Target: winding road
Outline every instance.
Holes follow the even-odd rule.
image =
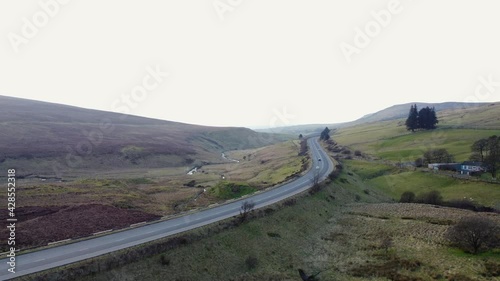
[[[0,272],[0,280],[5,280],[40,271],[76,262],[158,239],[216,222],[239,214],[242,202],[251,201],[255,204],[255,208],[260,208],[277,202],[304,191],[311,187],[315,175],[322,182],[334,168],[333,163],[319,144],[318,137],[308,138],[308,144],[313,162],[312,168],[303,176],[293,181],[267,191],[258,193],[250,197],[173,219],[130,229],[90,239],[25,254],[16,257],[16,264],[15,273],[8,272],[8,258],[1,259]]]

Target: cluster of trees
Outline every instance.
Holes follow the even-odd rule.
[[[411,130],[413,132],[418,129],[423,129],[427,130],[436,128],[436,124],[440,121],[438,121],[434,107],[432,108],[426,107],[418,110],[416,104],[411,106],[408,117],[405,124],[406,124],[407,130]]]
[[[471,161],[478,161],[482,162],[487,169],[492,175],[495,178],[498,170],[500,169],[500,137],[494,135],[487,138],[481,139],[477,141],[471,146],[472,154],[470,158]]]
[[[300,156],[304,156],[306,155],[308,150],[307,141],[306,139],[301,139],[300,145],[300,149],[298,155]]]
[[[330,139],[330,134],[329,136],[330,130],[328,127],[324,127],[326,128],[321,132],[320,136],[320,140],[325,140],[325,141]]]
[[[410,191],[406,191],[401,195],[400,200],[401,203],[419,203],[437,205],[441,205],[443,202],[443,198],[439,191],[432,191],[420,194],[421,195],[417,196],[412,192]]]
[[[446,149],[442,148],[440,149],[430,149],[425,152],[422,160],[423,164],[438,163],[451,163],[455,161],[454,156],[449,153]]]
[[[478,162],[482,162],[487,171],[491,173],[493,178],[496,178],[497,174],[500,169],[500,136],[493,135],[487,138],[480,139],[473,143],[471,147],[472,154],[469,159],[471,161]],[[441,149],[430,149],[425,152],[422,158],[415,159],[415,163],[418,168],[425,164],[434,163],[451,163],[455,162],[454,156],[442,147]],[[443,167],[443,169],[447,169],[447,167]]]
[[[415,193],[408,191],[402,193],[399,202],[402,203],[416,203],[436,205],[469,210],[477,212],[499,212],[495,208],[481,205],[476,202],[466,198],[460,199],[454,199],[446,201],[443,198],[440,192],[433,189],[432,191],[420,193],[419,195],[415,195]]]

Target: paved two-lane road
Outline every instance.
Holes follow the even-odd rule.
[[[0,280],[5,280],[75,262],[151,241],[222,220],[239,214],[242,202],[246,200],[253,201],[257,209],[282,200],[308,189],[312,184],[314,176],[318,175],[320,181],[325,179],[333,169],[333,163],[318,143],[318,137],[308,139],[308,143],[313,161],[313,165],[307,174],[293,181],[276,188],[255,195],[244,199],[166,221],[143,226],[99,237],[26,254],[16,257],[16,263],[15,274],[8,272],[8,259],[2,259],[0,267]]]

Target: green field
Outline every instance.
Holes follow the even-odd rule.
[[[209,193],[218,198],[226,200],[231,199],[235,199],[252,193],[258,190],[244,183],[237,183],[222,181],[215,186],[210,189]]]
[[[354,150],[359,150],[367,154],[392,161],[410,162],[423,155],[426,150],[444,148],[454,156],[456,161],[463,161],[468,159],[471,153],[470,147],[476,140],[494,135],[500,135],[500,103],[495,105],[476,108],[448,110],[438,112],[439,123],[436,130],[410,132],[406,130],[405,118],[393,120],[367,123],[339,129],[332,137],[342,145],[348,146]]]
[[[476,202],[485,206],[500,207],[500,184],[493,184],[484,182],[464,180],[453,178],[448,175],[435,174],[432,172],[421,170],[410,171],[406,170],[397,170],[393,166],[360,160],[346,160],[345,163],[349,168],[357,173],[363,178],[365,183],[374,187],[396,200],[398,200],[403,192],[410,191],[419,194],[435,190],[440,192],[445,200],[471,198]]]
[[[476,140],[494,135],[500,135],[500,130],[472,129],[438,129],[430,131],[420,131],[413,133],[408,132],[394,121],[375,124],[342,129],[332,137],[342,145],[346,145],[352,148],[387,160],[408,162],[420,157],[429,149],[445,148],[454,156],[456,161],[465,161],[470,157],[471,151],[470,147]]]
[[[345,162],[351,170],[361,177],[363,179],[373,179],[391,172],[391,171],[395,170],[394,166],[389,165],[381,163],[365,161],[360,161],[346,160]]]
[[[470,147],[476,140],[488,137],[495,134],[500,134],[500,130],[482,130],[460,129],[439,129],[432,131],[423,131],[391,138],[380,140],[370,145],[371,149],[375,155],[385,159],[398,161],[402,159],[406,159],[410,161],[422,156],[424,152],[430,149],[444,148],[455,157],[455,160],[460,162],[466,160],[470,157],[471,151]]]
[[[344,128],[337,130],[332,138],[340,144],[354,150],[359,150],[369,157],[363,160],[349,160],[345,162],[351,169],[362,177],[364,181],[397,200],[404,191],[411,191],[416,194],[436,190],[442,194],[445,200],[471,198],[480,204],[488,206],[498,206],[500,202],[500,185],[472,180],[462,180],[453,178],[449,175],[438,175],[425,170],[398,170],[394,164],[399,163],[410,163],[421,157],[427,150],[443,148],[453,155],[457,163],[468,160],[471,154],[471,146],[475,141],[494,135],[500,135],[499,103],[478,108],[446,110],[438,113],[439,123],[436,130],[410,132],[406,130],[405,119],[401,119],[363,124]],[[376,159],[374,162],[366,159]]]

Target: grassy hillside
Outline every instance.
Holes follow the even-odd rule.
[[[15,168],[19,185],[16,189],[17,212],[33,213],[20,223],[26,230],[19,237],[25,241],[22,248],[43,246],[50,242],[89,235],[102,230],[119,229],[134,223],[204,207],[253,192],[282,182],[301,172],[305,157],[298,155],[299,149],[297,141],[285,141],[291,137],[284,135],[258,133],[247,128],[199,126],[33,101],[4,97],[0,97],[0,105],[5,109],[0,112],[0,168],[5,170]],[[252,156],[243,161],[237,162],[222,157],[222,152],[235,159],[242,153]],[[247,188],[238,188],[235,193],[232,187],[241,181]],[[35,233],[44,226],[47,230],[43,236]],[[187,174],[194,166],[199,169],[195,174]],[[64,225],[65,231],[56,231],[60,225]],[[270,176],[269,169],[279,172]],[[227,180],[226,186],[220,182],[223,178]],[[125,219],[130,214],[136,219]],[[6,243],[0,243],[0,247],[5,247]]]
[[[411,103],[395,105],[380,111],[365,116],[349,124],[350,125],[365,123],[378,122],[382,121],[398,119],[407,117],[409,111],[410,105],[416,104],[419,109],[425,107],[435,107],[436,112],[454,110],[460,110],[475,109],[483,106],[487,104],[481,103],[470,103],[456,102],[434,103],[425,103],[417,102],[415,103]]]
[[[457,161],[462,161],[468,159],[470,154],[470,147],[474,141],[496,134],[500,135],[500,102],[471,108],[446,110],[438,112],[438,129],[430,131],[420,131],[413,133],[407,131],[404,124],[405,118],[401,119],[379,122],[362,124],[337,130],[333,136],[336,141],[355,150],[360,150],[365,153],[385,159],[395,161],[412,161],[421,156],[427,149],[445,148],[454,155]]]
[[[34,174],[49,176],[55,176],[54,166],[66,171],[78,173],[84,170],[95,172],[105,170],[125,168],[144,168],[178,166],[209,162],[220,162],[220,152],[227,150],[242,149],[261,147],[288,139],[286,135],[258,133],[246,128],[218,127],[200,126],[80,108],[55,104],[0,96],[0,104],[2,108],[0,115],[0,168],[18,168],[19,176]]]
[[[439,123],[437,130],[411,132],[407,131],[404,124],[405,118],[396,120],[362,124],[337,130],[333,136],[334,140],[352,150],[358,150],[368,157],[364,158],[357,157],[346,162],[352,169],[362,176],[364,181],[396,200],[406,191],[411,191],[416,194],[437,190],[442,194],[445,200],[472,198],[480,204],[499,207],[500,201],[500,189],[498,184],[492,184],[484,182],[462,180],[443,174],[435,174],[424,169],[420,170],[406,169],[398,169],[394,164],[412,162],[416,159],[423,156],[424,152],[430,149],[445,148],[455,157],[455,161],[465,161],[470,157],[471,151],[470,147],[476,140],[494,135],[500,135],[500,103],[496,103],[461,109],[449,109],[438,112]]]
[[[220,202],[224,198],[213,196],[212,188],[220,184],[223,176],[228,183],[247,183],[252,189],[262,189],[280,183],[301,172],[306,161],[305,157],[297,155],[299,150],[295,142],[290,141],[256,149],[231,151],[226,153],[232,158],[240,159],[240,162],[227,161],[224,163],[201,166],[196,173],[188,176],[186,167],[137,169],[109,171],[98,176],[82,173],[81,177],[72,181],[64,182],[42,182],[38,180],[24,181],[17,193],[19,197],[16,207],[43,206],[85,205],[98,201],[102,204],[111,205],[127,209],[138,210],[163,216],[186,210],[203,207]],[[210,192],[204,193],[204,189]]]
[[[19,248],[23,251],[30,247],[46,246],[48,243],[61,240],[89,236],[96,232],[112,229],[121,229],[133,224],[196,209],[205,208],[216,203],[222,203],[226,200],[240,197],[285,181],[294,177],[306,168],[307,157],[298,155],[299,149],[297,141],[288,141],[260,148],[244,150],[226,151],[227,159],[222,163],[199,166],[195,173],[187,174],[191,167],[116,169],[102,172],[98,175],[82,171],[78,179],[60,182],[36,179],[20,179],[16,192],[16,215],[20,215],[19,228],[19,239],[24,241]],[[0,248],[4,250],[8,247],[5,241],[0,243]],[[6,229],[0,231],[0,235],[8,234]],[[39,234],[40,229],[46,229],[43,235]],[[0,216],[6,217],[8,213],[4,212]]]
[[[410,191],[418,195],[426,192],[435,191],[440,192],[444,200],[448,201],[453,200],[459,200],[465,198],[470,198],[475,202],[482,205],[493,207],[500,208],[500,185],[478,181],[468,181],[455,178],[445,175],[436,174],[432,172],[424,170],[413,170],[398,169],[391,165],[383,164],[371,161],[357,160],[346,160],[345,162],[348,167],[362,178],[364,183],[373,187],[394,199],[398,201],[403,192]]]
[[[211,165],[204,167],[204,171],[211,174],[224,175],[226,179],[237,182],[245,182],[255,187],[268,186],[273,183],[279,183],[295,175],[299,174],[302,170],[307,168],[307,158],[303,156],[298,156],[299,146],[299,141],[295,140],[276,144],[260,148],[243,150],[235,150],[226,152],[226,155],[232,159],[239,161],[228,164],[223,164]]]
[[[354,121],[342,123],[334,123],[298,125],[283,127],[271,130],[267,129],[257,130],[264,132],[281,131],[279,132],[295,135],[301,134],[320,133],[325,127],[329,127],[330,129],[351,127],[357,125],[362,125],[367,123],[371,123],[395,120],[407,117],[411,105],[416,104],[418,108],[427,107],[425,106],[434,107],[437,113],[445,112],[447,113],[456,111],[460,113],[471,112],[472,114],[465,117],[470,123],[474,121],[470,117],[477,120],[483,120],[484,115],[489,115],[489,113],[484,113],[484,108],[490,104],[486,103],[470,103],[456,102],[434,103],[427,103],[417,102],[415,103],[401,104],[392,106],[374,113],[368,114]],[[493,121],[490,128],[494,128],[495,124]],[[495,111],[499,109],[490,108],[489,110]],[[477,117],[477,113],[481,113],[481,117]],[[482,124],[483,128],[488,124]],[[451,122],[457,122],[457,119]],[[479,107],[482,109],[478,111]]]

